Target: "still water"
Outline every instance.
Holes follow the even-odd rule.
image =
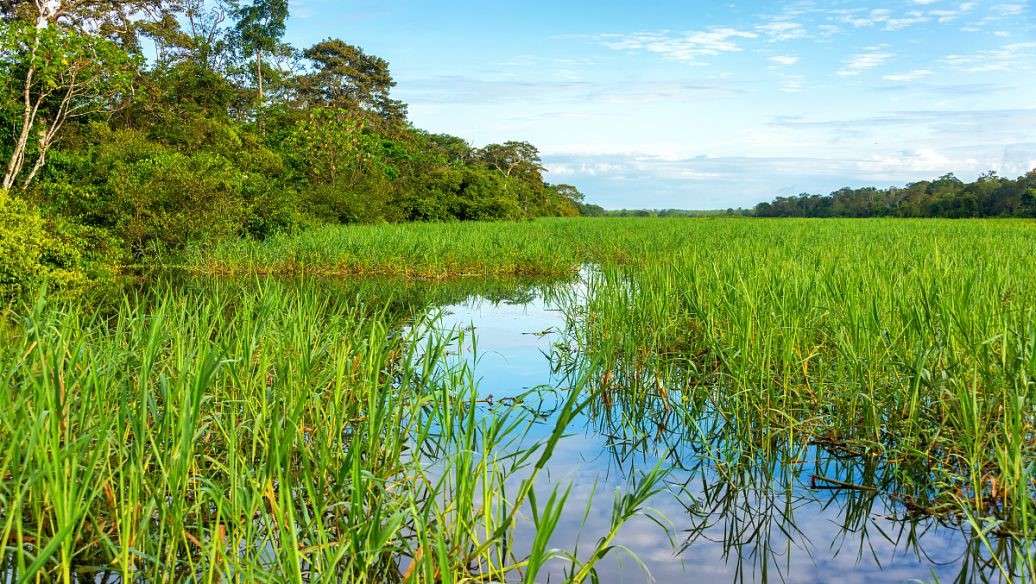
[[[663,491],[653,496],[642,514],[621,528],[613,550],[598,567],[602,582],[866,582],[1003,581],[987,546],[963,528],[924,518],[908,518],[905,508],[878,491],[827,483],[823,477],[837,477],[845,482],[865,484],[874,471],[863,462],[839,458],[816,447],[807,447],[793,460],[759,460],[755,467],[732,469],[714,457],[705,437],[718,435],[708,416],[684,416],[661,409],[641,409],[631,416],[617,400],[607,407],[584,411],[569,427],[540,479],[539,492],[571,486],[571,494],[550,546],[588,551],[609,528],[613,496],[630,490],[643,473],[659,464],[669,473]],[[563,396],[571,381],[556,369],[558,346],[565,347],[566,308],[580,291],[563,294],[563,303],[533,287],[510,299],[489,299],[478,294],[442,307],[436,326],[444,330],[468,330],[478,342],[465,344],[461,357],[473,370],[487,404],[540,388],[546,403],[535,409],[550,412],[550,396]],[[551,415],[538,420],[529,440],[544,439],[554,427]],[[549,581],[563,581],[565,563],[553,564]],[[529,539],[530,528],[518,527],[516,547]]]
[[[1001,582],[1011,580],[1002,568],[1012,555],[1036,553],[1031,547],[978,536],[966,526],[948,525],[932,518],[914,517],[888,493],[867,485],[881,484],[878,464],[807,446],[792,452],[778,450],[768,455],[745,454],[714,413],[695,410],[694,403],[626,401],[618,391],[607,403],[588,406],[569,424],[535,489],[544,500],[554,486],[571,491],[550,545],[584,558],[610,528],[613,499],[636,488],[644,473],[660,466],[667,478],[638,515],[624,524],[597,570],[601,583],[681,582],[717,584],[729,582]],[[274,282],[344,302],[362,301],[401,316],[401,322],[419,322],[433,334],[464,335],[451,358],[468,367],[478,382],[481,412],[487,416],[522,395],[531,430],[523,437],[527,446],[545,440],[554,428],[559,405],[571,391],[579,366],[565,367],[566,357],[580,356],[569,333],[584,301],[586,273],[572,282],[472,281],[429,283],[380,280]],[[520,521],[513,542],[515,555],[522,558],[532,538],[532,523],[527,513]],[[569,564],[555,559],[542,574],[541,582],[563,582]],[[120,582],[114,573],[80,577],[78,581]],[[211,282],[187,281],[182,285],[206,288]]]

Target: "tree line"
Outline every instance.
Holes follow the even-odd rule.
[[[1036,217],[1036,169],[1014,180],[998,176],[992,172],[982,175],[972,182],[964,182],[950,173],[934,180],[911,183],[904,187],[878,188],[843,188],[828,195],[806,194],[790,197],[778,197],[772,201],[758,204],[753,210],[753,216],[764,217],[932,217],[957,218],[980,217]]]
[[[521,140],[475,147],[459,137],[422,131],[407,120],[407,105],[391,96],[395,83],[387,61],[341,39],[329,38],[303,49],[283,42],[289,11],[288,0],[0,0],[0,205],[1,253],[25,246],[52,268],[69,268],[100,254],[123,260],[221,237],[258,237],[328,223],[506,219],[579,214],[583,196],[574,186],[547,184],[538,149]],[[0,266],[0,283],[17,279],[14,268]]]
[[[584,215],[614,217],[635,217],[639,218],[652,217],[663,218],[678,217],[693,218],[712,217],[749,216],[751,211],[740,208],[729,208],[725,210],[716,209],[708,210],[674,209],[628,209],[606,210],[595,205],[589,205]]]

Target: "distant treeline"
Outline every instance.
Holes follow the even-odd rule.
[[[778,197],[774,201],[761,203],[754,208],[752,215],[760,217],[935,217],[956,218],[979,217],[1036,217],[1036,170],[1014,180],[997,176],[992,172],[979,177],[975,182],[965,183],[950,173],[932,181],[920,181],[906,186],[881,189],[870,187],[854,189],[846,187],[827,195],[803,194],[791,197]]]
[[[667,209],[631,209],[607,210],[596,205],[580,204],[581,214],[586,216],[607,217],[703,217],[726,216],[742,216],[749,215],[750,211],[745,209],[707,210]]]

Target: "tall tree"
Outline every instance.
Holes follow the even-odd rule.
[[[272,52],[280,45],[280,40],[284,35],[289,11],[288,0],[254,0],[249,4],[238,7],[235,13],[237,19],[235,30],[242,53],[253,56],[257,88],[257,102],[259,107],[263,106],[265,101],[263,71],[263,56]]]
[[[18,21],[0,24],[0,98],[4,110],[15,113],[13,122],[17,129],[13,146],[0,187],[6,190],[13,188],[31,156],[36,156],[23,180],[23,186],[30,183],[45,163],[47,155],[59,132],[68,120],[112,111],[119,99],[129,91],[138,63],[120,47],[108,39],[58,27],[54,23],[61,5],[57,0],[41,0],[35,24]]]
[[[180,10],[183,0],[0,0],[0,18],[8,22],[16,20],[34,22],[39,29],[51,25],[58,25],[63,28],[114,40],[125,49],[132,52],[140,52],[140,32],[143,27],[166,18]]]
[[[488,167],[498,171],[509,177],[516,177],[533,180],[541,180],[544,169],[538,149],[530,143],[518,141],[508,141],[502,144],[490,144],[476,151],[475,155],[478,160]]]
[[[382,58],[367,54],[361,49],[338,39],[327,39],[305,50],[303,55],[314,64],[314,71],[300,79],[300,97],[310,104],[319,104],[335,107],[352,107],[374,112],[383,119],[391,121],[401,121],[406,119],[406,104],[390,97],[391,90],[396,84],[390,73],[388,62]]]

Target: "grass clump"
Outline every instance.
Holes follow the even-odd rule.
[[[604,266],[591,280],[587,307],[573,314],[573,331],[582,356],[594,366],[606,392],[656,397],[667,395],[682,407],[709,411],[722,420],[725,435],[737,435],[749,454],[773,451],[777,444],[819,445],[845,455],[880,460],[900,500],[915,513],[975,519],[986,529],[1007,537],[1036,538],[1036,290],[1029,275],[1036,269],[1036,226],[1020,222],[855,222],[685,222],[695,240],[630,268]],[[830,477],[854,483],[855,477]]]
[[[358,300],[308,294],[270,283],[247,291],[214,285],[202,293],[159,287],[101,307],[41,300],[19,312],[17,326],[8,330],[0,356],[0,544],[5,554],[4,570],[13,581],[70,581],[115,573],[127,581],[382,582],[496,581],[544,564],[538,547],[530,558],[511,546],[509,537],[534,495],[534,479],[583,400],[581,391],[571,391],[552,436],[532,446],[520,442],[530,421],[504,405],[488,411],[480,404],[470,368],[445,358],[459,340],[449,335],[414,336],[381,308]],[[585,576],[592,574],[596,555],[572,568]],[[522,479],[516,493],[504,487],[511,478]]]

